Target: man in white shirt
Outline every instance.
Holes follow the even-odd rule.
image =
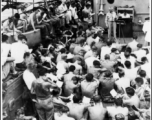
[[[140,101],[138,97],[135,93],[135,90],[131,87],[127,87],[126,90],[126,95],[124,95],[123,100],[124,105],[126,105],[133,106],[133,105],[138,108],[139,108]]]
[[[62,54],[61,57],[61,61],[58,62],[56,68],[57,66],[57,75],[59,78],[60,80],[62,76],[63,78],[63,76],[67,71],[69,67],[68,63],[66,63],[67,55],[66,54]]]
[[[97,57],[98,52],[97,54],[98,50],[99,49],[95,46],[91,46],[91,50],[86,52],[85,57],[84,55],[84,59],[86,59],[90,57]]]
[[[27,64],[27,68],[24,72],[23,75],[23,79],[29,91],[30,90],[31,90],[32,85],[33,81],[37,80],[36,79],[36,77],[33,73],[33,71],[35,67],[35,63],[33,62],[31,62]]]
[[[75,59],[74,62],[75,63],[69,63],[69,67],[71,65],[75,66],[75,69],[74,74],[79,75],[83,74],[82,73],[81,59],[77,58],[79,59]]]
[[[141,59],[144,57],[146,57],[146,50],[142,49],[142,44],[138,44],[138,46],[137,44],[138,50],[132,53],[136,55],[138,63],[139,62],[141,62]]]
[[[61,15],[61,25],[65,25],[65,17],[67,21],[67,19],[70,19],[68,18],[72,16],[70,15],[71,16],[65,14],[69,13],[68,12],[67,9],[68,11],[67,5],[64,3],[67,1],[59,1],[59,5],[57,9],[56,8],[56,13],[59,15]]]
[[[7,78],[7,77],[12,69],[12,73],[15,75],[17,73],[15,69],[14,62],[14,58],[10,57],[8,57],[11,47],[11,46],[8,41],[8,36],[7,35],[3,35],[2,33],[2,38],[1,51],[1,55],[2,59],[1,63],[2,67],[2,80],[6,78]]]
[[[105,56],[106,54],[110,54],[111,53],[111,49],[112,43],[111,41],[107,41],[107,46],[103,46],[101,49],[100,60],[105,60]]]
[[[72,16],[74,19],[75,20],[79,19],[78,18],[77,11],[76,12],[75,2],[73,0],[73,3],[72,1],[69,9],[71,10]]]
[[[91,5],[87,3],[83,10],[82,9],[83,21],[84,21],[88,23],[89,24],[91,24],[93,22],[92,17],[94,14],[95,13],[92,13]]]
[[[100,62],[100,60],[98,58],[94,57],[90,57],[86,59],[85,60],[85,61],[87,69],[92,68],[90,67],[94,67],[93,62],[96,60]]]
[[[1,49],[2,63],[2,67],[5,63],[6,61],[7,63],[8,56],[11,49],[11,44],[9,44],[8,37],[7,35],[2,34],[2,40]],[[12,62],[14,60],[12,57]],[[9,58],[11,58],[10,56]]]
[[[151,34],[151,30],[149,26],[151,26],[150,22],[150,18],[146,18],[145,21],[143,28],[143,32],[145,33],[145,41],[149,43],[148,44],[149,46],[151,42],[151,38],[150,40],[151,36],[150,38]]]
[[[29,52],[31,52],[28,47],[27,44],[27,40],[26,36],[25,36],[21,34],[19,36],[18,34],[18,39],[19,41],[12,44],[11,47],[11,57],[12,57],[16,60],[14,61],[16,65],[16,63],[22,63],[24,60],[23,55],[24,57],[24,53]]]
[[[119,72],[119,78],[115,83],[120,91],[122,88],[125,93],[125,89],[128,87],[130,87],[130,84],[131,80],[129,78],[125,77],[125,75],[124,71],[120,71],[122,72]]]
[[[107,107],[107,112],[110,118],[111,116],[112,120],[115,120],[115,116],[118,114],[120,114],[120,113],[124,115],[125,119],[126,120],[128,120],[128,117],[129,111],[127,107],[123,107],[123,102],[122,98],[118,98],[114,100],[115,106],[109,107]]]
[[[128,43],[128,48],[129,46],[132,50],[132,52],[137,51],[138,47],[137,49],[137,45],[139,44],[137,41],[137,36],[134,36],[132,41]]]
[[[125,61],[127,61],[131,62],[131,68],[135,68],[136,58],[132,56],[131,55],[131,50],[132,52],[131,48],[127,48],[126,51],[121,53],[120,58],[121,58],[120,62],[124,65]]]
[[[136,78],[139,67],[133,68],[131,68],[131,62],[129,61],[125,61],[125,68],[121,68],[124,72],[125,73],[125,77],[131,80],[134,80]]]

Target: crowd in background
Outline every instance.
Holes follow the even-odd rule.
[[[25,85],[25,94],[24,98],[27,111],[17,111],[17,116],[16,120],[26,119],[53,120],[131,120],[150,120],[150,111],[151,79],[150,64],[151,60],[150,56],[151,52],[150,46],[145,47],[138,42],[138,36],[134,36],[129,44],[122,44],[116,43],[115,39],[108,39],[103,36],[103,29],[94,23],[92,17],[92,3],[90,2],[85,3],[78,1],[65,1],[67,0],[58,2],[55,10],[52,5],[48,9],[40,8],[34,8],[32,13],[28,14],[22,9],[24,14],[20,15],[17,13],[11,18],[6,21],[3,25],[4,30],[2,36],[2,50],[1,54],[2,58],[2,81],[5,81],[10,73],[12,78],[15,78],[23,72],[23,78]],[[42,42],[37,45],[33,48],[29,49],[26,36],[21,33],[30,30],[35,30],[40,28],[42,37]],[[17,33],[16,42],[10,44],[8,39],[10,34],[15,31]],[[85,29],[83,25],[79,22],[87,23],[87,28]],[[5,97],[5,85],[3,85],[3,94]],[[31,114],[28,112],[36,113],[36,115]]]

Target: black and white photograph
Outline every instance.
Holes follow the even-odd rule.
[[[151,40],[151,0],[1,0],[1,120],[151,120]]]

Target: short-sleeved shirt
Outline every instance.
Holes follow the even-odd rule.
[[[12,57],[16,60],[13,62],[18,63],[22,63],[24,60],[23,55],[24,57],[24,53],[29,52],[29,49],[27,45],[20,42],[16,42],[12,44],[11,47],[11,57]]]

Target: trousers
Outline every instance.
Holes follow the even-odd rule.
[[[108,25],[108,38],[111,39],[112,35],[112,29],[113,31],[113,36],[116,40],[116,22],[110,22],[109,20]]]

